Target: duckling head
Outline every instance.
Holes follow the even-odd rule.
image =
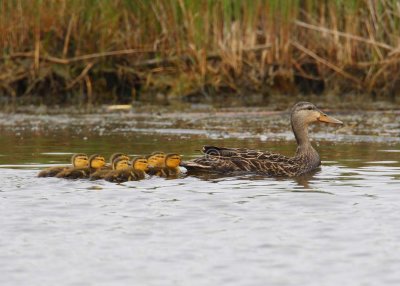
[[[95,155],[90,156],[89,160],[89,164],[90,168],[94,169],[98,169],[103,167],[105,164],[105,158],[102,156],[97,154],[93,154]]]
[[[74,154],[71,159],[71,164],[72,162],[73,167],[78,168],[83,168],[88,166],[88,160],[89,160],[87,155],[86,154],[78,153],[79,154]]]
[[[148,165],[149,167],[148,160],[144,157],[137,157],[132,160],[132,166],[135,170],[148,171]]]
[[[121,170],[129,168],[129,160],[122,156],[120,157],[115,158],[112,165],[112,169],[115,170]]]
[[[124,153],[115,153],[111,155],[110,158],[110,163],[112,167],[113,165],[113,163],[115,159],[119,158],[123,158],[129,161],[129,159],[130,159],[128,155]]]
[[[165,158],[165,166],[169,168],[176,168],[180,165],[181,161],[181,156],[178,154],[167,154]]]
[[[164,165],[165,157],[165,153],[161,152],[153,152],[150,156],[149,155],[147,159],[149,167],[163,167]]]

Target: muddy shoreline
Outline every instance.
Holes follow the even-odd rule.
[[[339,97],[331,96],[302,96],[290,97],[282,95],[271,96],[268,101],[263,102],[257,101],[245,103],[231,95],[230,99],[211,102],[188,103],[180,100],[144,102],[134,102],[126,104],[99,104],[95,105],[79,104],[52,105],[40,104],[24,104],[20,105],[4,104],[0,105],[0,112],[3,113],[39,114],[85,114],[108,113],[122,112],[127,113],[160,113],[183,112],[187,113],[206,112],[217,112],[221,113],[240,112],[288,111],[294,103],[301,101],[308,101],[313,103],[320,108],[326,110],[353,112],[374,111],[396,111],[400,110],[400,100],[373,100],[367,96],[359,95],[344,95]]]
[[[237,138],[253,138],[259,140],[293,140],[290,124],[288,110],[281,111],[267,110],[260,108],[242,108],[203,110],[192,110],[188,112],[175,111],[168,109],[158,108],[140,112],[137,110],[89,113],[38,114],[30,113],[0,113],[0,132],[14,132],[17,136],[26,132],[35,132],[49,137],[53,132],[62,130],[72,134],[94,134],[102,136],[112,136],[117,133],[128,134],[134,132],[149,134],[163,134],[168,135],[205,137],[218,139]],[[336,128],[327,125],[317,124],[310,126],[312,137],[319,140],[357,142],[391,142],[395,143],[400,141],[400,110],[374,111],[367,111],[324,109],[328,113],[333,115],[344,122],[344,127]]]

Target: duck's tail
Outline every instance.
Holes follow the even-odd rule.
[[[200,164],[193,161],[182,161],[180,165],[180,166],[185,168],[189,171],[207,171],[211,170],[212,167],[210,166]]]

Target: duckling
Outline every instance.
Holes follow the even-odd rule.
[[[125,158],[129,161],[130,159],[128,155],[124,153],[114,153],[110,156],[109,163],[107,163],[100,169],[105,171],[106,170],[110,171],[113,170],[113,163],[116,158]]]
[[[149,169],[147,173],[150,175],[157,175],[158,172],[164,167],[165,161],[165,153],[157,151],[158,152],[153,152],[151,155],[147,156],[148,163]]]
[[[90,180],[95,180],[104,179],[108,174],[114,170],[118,171],[121,170],[128,168],[129,168],[129,161],[127,158],[127,156],[124,156],[123,153],[120,157],[116,156],[115,157],[112,163],[112,169],[106,168],[99,169],[92,174],[90,176]]]
[[[133,167],[123,169],[121,170],[116,170],[109,172],[105,178],[105,180],[112,182],[116,182],[119,183],[129,181],[144,179],[146,174],[145,172],[148,170],[148,162],[146,158],[144,157],[137,157],[132,160],[131,165]]]
[[[177,178],[181,172],[179,166],[181,162],[181,157],[179,154],[171,153],[172,154],[168,154],[165,156],[164,167],[160,169],[156,175],[167,178]]]
[[[69,168],[83,168],[88,166],[88,157],[86,154],[78,153],[79,154],[74,154],[71,158],[71,162],[72,166],[60,166],[48,168],[41,171],[38,175],[38,177],[54,177],[59,173]]]
[[[76,179],[83,178],[87,178],[89,177],[91,173],[93,173],[99,169],[103,168],[105,164],[105,160],[103,156],[96,154],[89,157],[89,162],[87,167],[79,168],[70,168],[65,170],[61,172],[56,175],[57,178]]]
[[[110,157],[109,162],[110,170],[112,169],[114,160],[117,158],[123,158],[129,161],[130,159],[128,155],[124,153],[117,152],[117,153],[112,154]]]

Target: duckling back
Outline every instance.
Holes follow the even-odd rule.
[[[97,171],[90,175],[90,180],[97,180],[104,179],[107,174],[113,170],[110,168],[105,168],[103,169],[97,170]]]
[[[69,168],[62,171],[56,175],[57,178],[74,179],[87,178],[89,177],[91,172],[89,167],[85,167],[87,168]]]
[[[64,170],[68,168],[68,166],[61,166],[57,167],[53,167],[45,169],[39,172],[38,177],[54,177],[59,173]]]
[[[134,168],[128,168],[130,169],[120,170],[114,170],[110,172],[106,175],[104,179],[107,181],[111,182],[120,183],[128,181],[135,181],[140,180],[145,178],[145,174],[144,171],[136,170],[132,169]]]

